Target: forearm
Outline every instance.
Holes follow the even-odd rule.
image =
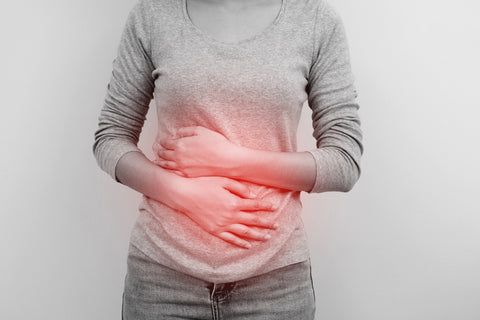
[[[167,206],[175,207],[175,206],[172,200],[175,186],[175,182],[181,177],[175,174],[157,166],[147,159],[143,153],[137,152],[128,152],[121,157],[117,163],[115,171],[117,180],[121,183],[151,198],[166,204]]]
[[[355,118],[351,119],[339,119],[337,124],[329,125],[332,129],[319,135],[317,149],[306,152],[276,152],[251,149],[234,144],[217,132],[201,127],[189,127],[179,130],[178,137],[162,141],[153,148],[158,156],[156,164],[164,168],[174,170],[187,177],[219,176],[248,181],[267,186],[296,191],[304,191],[316,193],[330,191],[349,191],[355,183],[360,173],[358,164],[361,153],[360,134]]]
[[[119,182],[187,215],[203,229],[207,232],[231,244],[248,249],[252,247],[250,240],[267,241],[270,237],[268,231],[278,228],[274,220],[256,215],[256,211],[267,211],[274,210],[273,204],[256,199],[252,199],[248,188],[238,182],[229,179],[217,177],[197,178],[184,178],[157,166],[151,162],[140,152],[128,152],[121,157],[116,167],[116,177]]]
[[[250,149],[243,147],[238,147],[221,161],[227,162],[220,164],[212,173],[274,187],[290,190],[311,192],[316,193],[333,191],[346,192],[351,190],[360,176],[360,169],[358,165],[358,160],[361,154],[361,149],[359,145],[349,148],[345,145],[342,147],[322,147],[306,152],[273,152]]]
[[[228,172],[222,172],[222,174],[238,179],[249,181],[260,184],[289,190],[300,191],[310,191],[314,186],[316,174],[316,165],[315,160],[311,154],[307,152],[276,152],[257,150],[242,147],[238,147],[237,151],[229,157],[234,169]]]

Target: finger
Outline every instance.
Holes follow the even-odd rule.
[[[265,231],[261,232],[263,231],[256,230],[251,227],[241,224],[233,224],[228,227],[227,230],[243,239],[246,238],[253,239],[251,240],[265,241],[271,238],[271,236]]]
[[[250,199],[254,197],[255,196],[250,190],[247,186],[237,181],[231,180],[227,180],[223,187],[227,190],[236,195],[240,197]]]
[[[183,177],[187,177],[188,176],[181,171],[177,170],[170,170],[173,172],[178,175]]]
[[[237,246],[242,248],[249,249],[251,248],[251,244],[247,241],[243,239],[242,239],[235,235],[229,232],[224,231],[224,232],[219,233],[217,236],[221,239],[229,243]]]
[[[178,168],[178,166],[176,162],[165,160],[159,159],[155,161],[156,164],[161,167],[166,169],[173,170],[177,170]]]
[[[154,153],[158,153],[158,151],[162,149],[162,148],[159,142],[155,142],[152,146],[152,149]]]
[[[163,149],[171,150],[175,150],[176,148],[176,144],[174,140],[172,139],[168,139],[160,141],[161,148],[158,149],[164,148]]]
[[[274,204],[264,200],[252,199],[240,199],[238,206],[238,209],[242,211],[275,211],[277,208],[273,205]]]
[[[162,149],[157,151],[157,156],[162,159],[158,159],[160,160],[174,161],[174,151],[170,150]]]
[[[176,138],[186,137],[191,136],[197,135],[198,133],[199,127],[197,126],[193,126],[189,127],[183,127],[177,130],[176,135],[175,133]]]
[[[259,216],[259,215],[246,212],[242,212],[236,216],[236,222],[237,222],[244,225],[270,229],[274,230],[278,228],[278,225],[274,220]]]

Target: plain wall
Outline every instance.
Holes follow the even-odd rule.
[[[479,122],[480,26],[478,1],[449,1],[331,0],[343,18],[346,27],[359,97],[365,148],[361,178],[351,193],[304,194],[304,218],[310,241],[317,302],[317,319],[338,320],[445,320],[480,320],[480,253]],[[129,233],[137,214],[139,195],[114,181],[97,167],[92,152],[93,137],[123,25],[134,0],[3,1],[0,5],[1,126],[0,189],[0,319],[119,319]],[[301,150],[314,147],[309,110],[305,109],[299,133]],[[141,144],[144,148],[156,127],[150,112]]]

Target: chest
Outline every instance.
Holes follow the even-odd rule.
[[[191,36],[188,41],[181,42],[177,40],[167,41],[167,45],[159,46],[161,52],[154,61],[155,93],[159,100],[166,102],[165,107],[192,111],[195,110],[207,113],[212,110],[212,105],[223,106],[214,112],[223,117],[227,117],[233,113],[243,112],[247,115],[256,114],[265,117],[273,111],[280,112],[289,112],[300,107],[307,97],[305,91],[309,68],[309,59],[305,58],[304,51],[295,46],[286,46],[283,41],[274,38],[268,39],[256,39],[252,41],[244,42],[242,46],[226,46],[221,43],[213,42],[208,38]]]
[[[223,132],[238,127],[237,132],[260,119],[266,123],[280,123],[285,126],[290,124],[290,118],[294,123],[307,96],[305,89],[312,59],[311,35],[303,24],[297,24],[299,20],[288,16],[284,7],[266,30],[256,30],[256,34],[230,43],[214,37],[192,23],[181,1],[174,1],[176,6],[163,15],[155,16],[151,34],[152,60],[155,70],[152,74],[155,80],[155,97],[158,112],[165,120],[164,127],[175,127],[181,125],[202,125],[219,129],[225,123],[230,123]],[[226,120],[236,118],[233,124]],[[284,0],[281,5],[287,4]]]
[[[216,3],[212,4],[210,1],[198,0],[193,1],[183,0],[188,18],[193,24],[203,32],[213,38],[223,42],[234,43],[250,38],[262,32],[270,26],[278,16],[282,6],[282,0],[268,0],[258,1],[254,3],[246,2],[248,3],[230,4],[224,3],[220,4]]]

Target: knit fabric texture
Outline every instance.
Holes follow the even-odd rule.
[[[312,112],[313,135],[317,142],[317,149],[309,150],[316,162],[316,179],[311,193],[331,191],[348,191],[359,178],[362,147],[357,97],[350,65],[348,45],[342,21],[336,11],[324,0],[284,0],[276,18],[267,28],[253,36],[235,43],[219,41],[199,28],[189,19],[186,0],[140,0],[130,12],[121,39],[95,137],[93,148],[99,166],[114,179],[117,161],[128,152],[143,152],[136,146],[150,102],[154,97],[158,121],[157,140],[173,135],[179,128],[187,126],[201,126],[217,131],[236,144],[255,149],[282,152],[297,152],[296,134],[303,105],[307,100]],[[258,197],[277,204],[280,208],[272,214],[280,226],[266,242],[254,242],[251,249],[238,248],[206,232],[184,214],[144,195],[139,207],[140,213],[131,235],[131,243],[143,252],[163,265],[204,280],[221,283],[240,280],[308,259],[309,254],[305,232],[301,217],[300,192],[285,190],[244,182]]]

